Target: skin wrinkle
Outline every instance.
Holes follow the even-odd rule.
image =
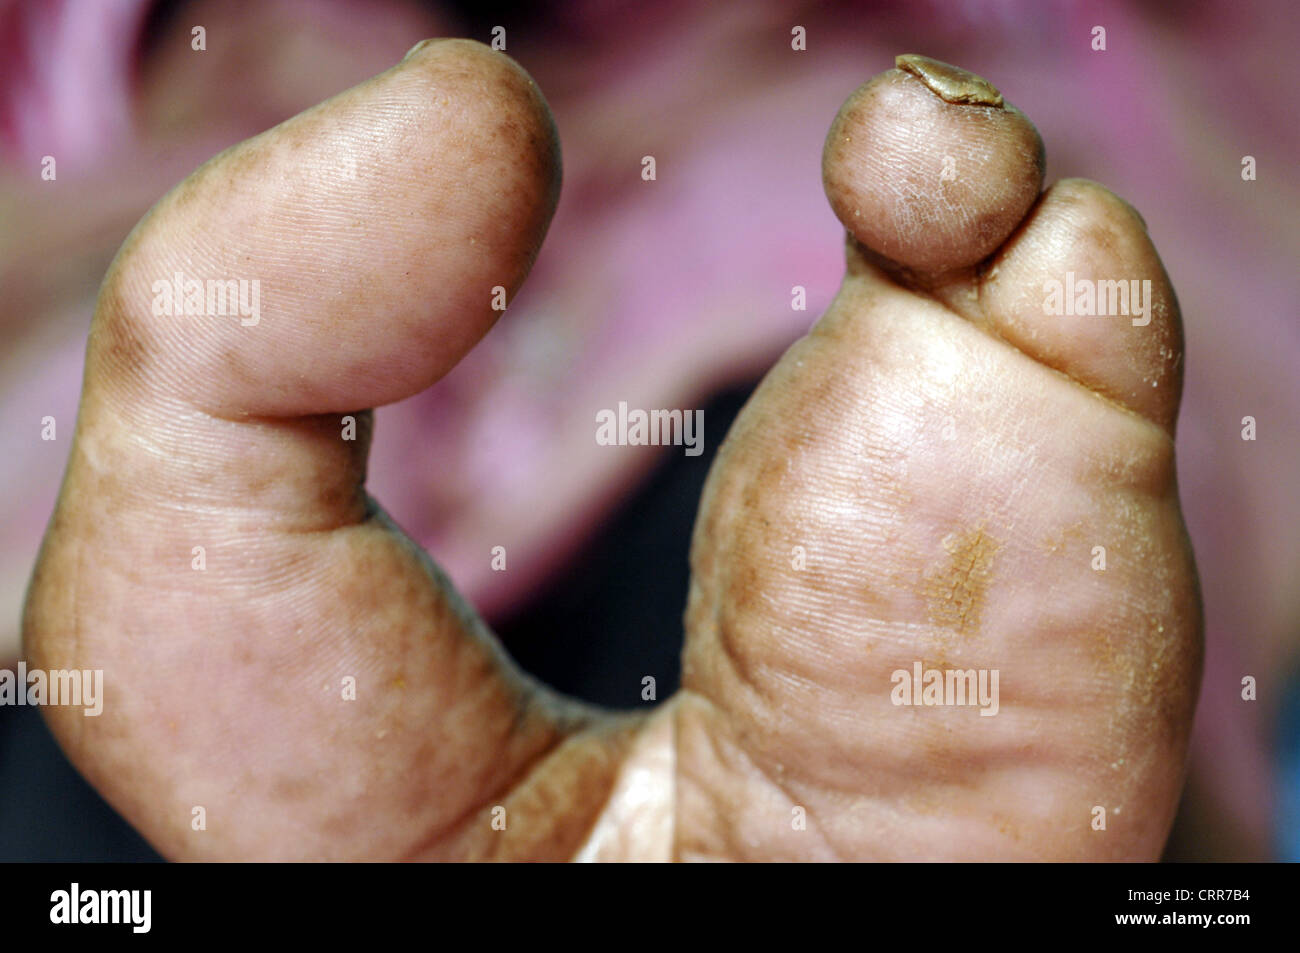
[[[1167,438],[1171,449],[1173,444],[1173,419],[1166,428],[1112,396],[1097,390],[1072,374],[1066,361],[1055,362],[1034,352],[1023,343],[1006,338],[1002,323],[987,316],[990,312],[983,298],[984,285],[988,275],[977,278],[978,272],[973,269],[955,271],[939,277],[936,281],[964,285],[970,281],[979,297],[973,308],[961,308],[957,304],[961,297],[945,292],[935,294],[936,279],[901,268],[862,245],[849,233],[850,274],[863,268],[874,269],[873,278],[891,283],[899,289],[923,296],[929,300],[944,307],[954,315],[969,321],[994,340],[1020,353],[1042,367],[1116,409],[1142,426],[1157,430]],[[1178,320],[1177,312],[1164,308],[1165,321],[1172,323]],[[996,271],[996,259],[1004,252],[1000,250],[992,259],[991,270]],[[1181,364],[1181,348],[1173,362]]]
[[[801,797],[797,798],[789,789],[781,771],[770,768],[757,759],[740,741],[739,737],[728,737],[737,731],[729,711],[719,707],[707,694],[683,688],[681,706],[687,707],[691,698],[701,702],[715,714],[717,720],[724,720],[730,726],[727,732],[706,732],[712,761],[719,763],[732,760],[721,755],[721,745],[729,739],[728,750],[738,756],[750,770],[750,774],[758,777],[772,790],[778,793],[790,807],[801,806],[806,799]],[[817,827],[810,811],[805,808],[805,818],[808,824],[808,830],[816,831],[821,839],[821,845],[826,855],[839,860],[848,859],[839,855],[834,846]],[[748,845],[732,839],[732,856],[745,856]],[[731,834],[735,825],[719,824],[714,830],[721,829],[724,837],[738,838],[739,834]],[[681,846],[674,846],[674,859],[679,859]]]
[[[576,748],[584,753],[591,747],[582,735],[561,736],[557,735],[513,776],[502,780],[475,805],[471,806],[460,816],[438,831],[432,831],[402,859],[410,861],[424,859],[440,853],[439,843],[445,840],[456,846],[453,853],[464,852],[472,855],[475,847],[466,841],[464,831],[470,827],[468,820],[487,814],[489,819],[494,806],[507,804],[545,771],[554,767],[554,762]],[[603,794],[596,790],[588,827],[576,827],[568,835],[575,846],[585,840],[607,806],[607,800],[614,787],[615,775],[609,774],[604,779]],[[495,844],[498,839],[491,832],[490,823],[479,823],[475,828],[478,838],[484,838],[483,831],[488,831],[485,842]],[[522,711],[508,734],[515,734],[524,715]],[[507,831],[514,810],[507,805]],[[628,719],[628,724],[634,724],[637,719]]]

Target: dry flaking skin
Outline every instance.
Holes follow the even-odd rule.
[[[960,635],[969,635],[978,631],[986,593],[992,574],[992,564],[1000,544],[984,533],[983,526],[958,534],[951,534],[942,542],[949,558],[944,568],[926,577],[924,586],[929,618],[933,624],[956,630]]]
[[[917,77],[932,91],[946,102],[957,104],[980,105],[1001,108],[1004,102],[1000,91],[986,80],[974,73],[944,62],[916,54],[904,54],[896,56],[895,67]]]

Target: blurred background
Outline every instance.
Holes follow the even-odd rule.
[[[161,195],[212,154],[392,65],[421,37],[457,35],[488,41],[503,26],[507,51],[533,74],[553,108],[564,148],[564,190],[550,235],[529,281],[498,325],[461,366],[427,393],[379,412],[370,489],[489,619],[521,664],[558,688],[613,707],[641,707],[641,678],[655,675],[661,700],[676,687],[690,530],[706,469],[730,422],[764,371],[828,304],[842,273],[841,231],[821,192],[819,160],[826,128],[846,95],[902,52],[920,52],[984,74],[1036,122],[1048,147],[1048,180],[1078,175],[1100,180],[1140,208],[1180,296],[1187,332],[1187,378],[1178,438],[1180,490],[1201,573],[1207,620],[1207,668],[1194,732],[1191,774],[1167,859],[1187,860],[1300,859],[1300,366],[1297,76],[1300,6],[1287,2],[885,2],[869,3],[715,2],[430,3],[411,0],[266,0],[242,2],[0,0],[0,579],[0,667],[15,663],[22,596],[64,469],[77,405],[85,339],[100,277],[128,230]],[[34,708],[0,708],[0,860],[156,859],[156,854],[79,779],[51,740]],[[705,455],[594,443],[594,412],[622,400],[634,407],[705,407]],[[491,571],[490,549],[506,546],[508,571]],[[792,286],[807,288],[808,311],[790,310]],[[641,156],[656,156],[657,181],[641,181]],[[42,417],[57,418],[58,440],[40,440]],[[1241,700],[1243,676],[1257,679],[1257,701]],[[1257,440],[1240,438],[1245,415],[1257,418]],[[1242,180],[1243,156],[1254,156],[1257,180]],[[806,51],[792,50],[793,27],[806,28]],[[1093,50],[1094,26],[1105,27],[1106,50]],[[205,51],[192,49],[193,27],[204,27]]]

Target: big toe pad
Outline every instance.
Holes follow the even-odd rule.
[[[983,79],[962,69],[920,56],[899,56],[899,67],[875,76],[850,96],[831,125],[823,155],[823,181],[833,211],[860,243],[891,260],[916,271],[935,273],[971,265],[994,253],[1025,215],[1041,190],[1045,161],[1042,140],[1031,122]]]
[[[559,195],[560,147],[548,106],[529,74],[502,54],[472,40],[434,40],[419,45],[396,67],[220,154],[171,191],[135,229],[106,278],[99,309],[104,316],[91,362],[101,379],[161,384],[199,408],[221,415],[293,416],[377,406],[409,397],[439,379],[484,335],[502,312],[493,300],[517,290],[535,259]],[[227,308],[159,309],[174,275],[181,282],[235,283],[258,292],[248,319],[232,320]]]

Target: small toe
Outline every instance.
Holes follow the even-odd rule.
[[[1183,342],[1178,306],[1174,291],[1140,216],[1131,206],[1102,186],[1084,179],[1065,179],[1053,185],[991,263],[980,285],[976,320],[1029,355],[1172,432],[1181,394]]]

